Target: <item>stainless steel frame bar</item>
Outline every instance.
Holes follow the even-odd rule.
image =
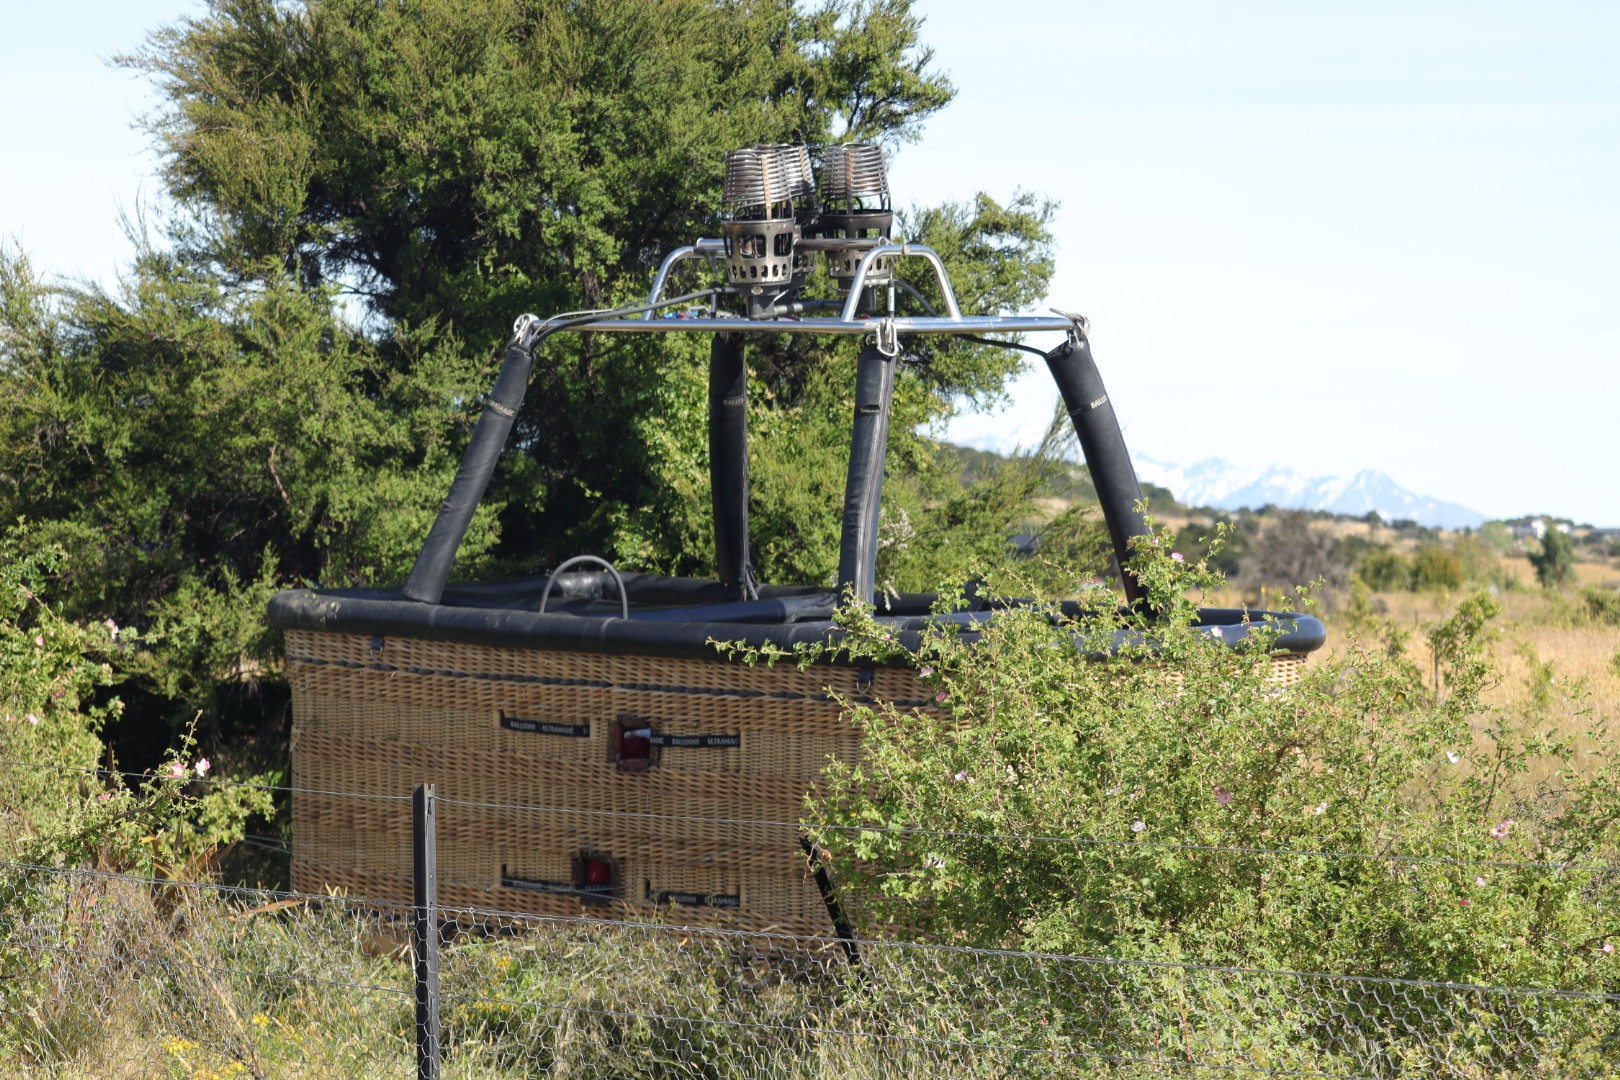
[[[664,316],[650,319],[610,319],[573,326],[571,330],[616,333],[732,333],[741,332],[802,333],[853,336],[872,334],[886,321],[892,322],[894,331],[901,335],[943,335],[1070,331],[1076,326],[1071,320],[1052,316],[1018,315],[1014,316],[962,316],[958,318],[915,316],[884,318],[797,318],[751,319],[740,317],[707,317],[685,318]]]
[[[801,250],[809,252],[860,250],[865,252],[843,303],[839,320],[818,320],[816,332],[852,334],[866,332],[871,323],[857,319],[859,300],[871,267],[877,260],[885,257],[920,258],[928,261],[934,271],[950,322],[960,322],[964,320],[946,270],[938,253],[926,245],[889,243],[879,238],[835,238],[804,238],[795,245]],[[665,257],[656,273],[647,303],[656,304],[661,299],[669,277],[675,266],[683,261],[694,258],[718,259],[725,255],[725,240],[701,239],[694,243],[674,249]],[[589,329],[608,330],[650,329],[636,324],[670,321],[649,310],[639,319],[613,321],[630,325],[593,324]],[[753,325],[711,329],[727,332],[739,329],[774,329],[774,320],[741,320]],[[1049,327],[1015,327],[1007,329],[1064,329],[1069,324],[1064,320],[1056,320],[1060,325]],[[904,330],[897,324],[897,332],[926,333],[952,332],[947,330],[932,331],[924,329]]]
[[[649,297],[648,303],[655,304],[661,299],[668,277],[677,264],[687,259],[700,257],[711,259],[723,257],[725,250],[724,240],[700,239],[693,244],[675,248],[665,257],[656,273]],[[657,316],[656,310],[649,310],[642,318],[646,320],[654,320]]]
[[[961,322],[963,318],[942,260],[934,250],[924,245],[908,244],[882,244],[871,249],[864,255],[850,284],[841,316],[841,321],[851,321],[855,319],[867,276],[872,265],[877,259],[889,256],[904,258],[923,258],[933,267],[943,298],[949,321]]]

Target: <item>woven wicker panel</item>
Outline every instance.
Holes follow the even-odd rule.
[[[798,820],[808,782],[803,777],[681,769],[669,764],[674,754],[666,754],[656,766],[644,771],[624,771],[605,759],[587,762],[552,759],[538,754],[419,746],[394,739],[369,739],[315,733],[300,722],[294,738],[300,788],[377,795],[406,795],[419,783],[437,783],[441,799],[471,801],[517,807],[570,808],[619,813],[736,817],[742,804],[767,812],[772,819]]]
[[[910,705],[924,696],[913,673],[832,668],[754,668],[728,663],[562,653],[294,631],[287,636],[294,709],[294,876],[301,888],[338,888],[404,903],[410,886],[410,790],[424,782],[437,786],[441,894],[447,904],[464,903],[533,914],[654,917],[826,935],[831,921],[798,845],[804,796],[830,760],[855,761],[860,737],[831,691],[871,700],[882,689]],[[585,851],[609,854],[622,875],[617,897],[608,905],[547,889],[571,883],[574,858]],[[625,770],[613,758],[614,727],[654,730],[659,742],[648,768]]]
[[[570,687],[551,687],[557,700],[549,707],[531,702],[505,701],[501,707],[464,707],[454,685],[444,687],[438,700],[401,701],[387,694],[393,683],[370,673],[317,668],[301,664],[299,685],[293,693],[307,715],[321,717],[321,731],[326,734],[391,739],[422,746],[528,750],[544,744],[548,757],[579,760],[599,760],[606,754],[607,722],[612,716],[611,693],[607,688],[592,689],[587,694]],[[576,728],[582,725],[604,725],[583,737],[535,737],[541,726]],[[432,680],[422,679],[426,691],[433,690]],[[384,683],[374,692],[367,683]],[[516,729],[532,726],[535,732]]]
[[[720,818],[711,813],[717,806],[698,806],[697,813],[608,814],[589,809],[584,797],[572,808],[561,810],[513,810],[485,805],[440,801],[438,826],[442,844],[484,848],[520,837],[540,850],[568,850],[600,842],[620,851],[649,850],[665,861],[689,861],[698,865],[717,863],[739,866],[768,864],[780,852],[799,848],[799,813],[780,813],[780,805],[742,806],[743,818]],[[410,852],[410,816],[396,803],[322,795],[300,795],[293,805],[293,839],[299,840],[306,825],[342,845],[372,844],[404,859]]]
[[[1308,657],[1304,654],[1275,655],[1271,660],[1269,677],[1272,682],[1287,686],[1296,684],[1302,679]]]
[[[649,725],[671,743],[659,749],[660,764],[703,771],[766,774],[812,778],[819,775],[830,757],[853,765],[859,750],[859,736],[836,701],[820,698],[763,698],[639,689],[505,684],[457,678],[378,673],[300,663],[295,693],[307,715],[320,716],[322,733],[393,739],[417,746],[486,749],[577,761],[612,761],[612,724]],[[711,736],[736,736],[735,745],[716,745]]]
[[[743,865],[723,863],[696,865],[684,859],[692,853],[676,844],[645,844],[632,837],[507,834],[506,843],[448,843],[441,819],[438,876],[441,903],[520,913],[707,923],[817,935],[831,932],[825,902],[797,850],[758,855]],[[317,892],[335,890],[385,903],[409,905],[412,891],[408,832],[388,834],[306,822],[295,826],[294,888]],[[610,859],[618,866],[619,886],[610,896],[583,898],[573,890],[575,857],[583,852]]]

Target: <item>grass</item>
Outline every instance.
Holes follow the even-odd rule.
[[[0,946],[0,1052],[10,1077],[166,1077],[400,1076],[410,1068],[411,1003],[409,969],[398,956],[375,951],[375,913],[357,905],[245,904],[241,895],[203,887],[173,885],[108,874],[34,871],[25,876],[26,900],[4,909],[7,943]]]
[[[1501,681],[1484,696],[1488,704],[1506,707],[1535,705],[1545,733],[1581,737],[1594,726],[1612,727],[1620,715],[1620,627],[1593,621],[1572,591],[1548,592],[1536,587],[1524,559],[1502,559],[1503,574],[1516,574],[1523,587],[1494,590],[1493,597],[1502,609],[1492,655]],[[1425,639],[1426,631],[1453,611],[1465,592],[1407,592],[1375,594],[1374,600],[1386,618],[1411,631],[1408,652],[1422,670],[1433,671],[1433,656]],[[1620,573],[1606,564],[1577,563],[1578,583],[1603,587],[1620,582]],[[1330,634],[1327,655],[1336,655],[1342,649],[1346,636]]]
[[[1149,1077],[1198,1061],[1310,1072],[1367,1072],[1369,1052],[1387,1065],[1382,1075],[1524,1076],[1613,1075],[1600,1053],[1601,1026],[1589,1004],[1534,997],[1498,1000],[1467,992],[1436,998],[1396,984],[1341,985],[1318,977],[1227,972],[1180,965],[1117,966],[1008,954],[869,947],[856,967],[836,949],[785,948],[781,941],[662,926],[603,927],[511,920],[448,944],[442,978],[444,1076],[458,1080],[515,1080],[520,1077],[646,1077],[655,1080],[854,1080],[883,1077]],[[400,949],[379,949],[375,910],[342,900],[243,906],[242,898],[121,878],[56,875],[38,883],[54,914],[35,923],[35,940],[64,950],[46,955],[0,948],[6,976],[0,1046],[8,1077],[143,1077],[202,1080],[244,1077],[401,1077],[414,1071],[409,964]],[[1511,1041],[1478,1037],[1508,1020],[1522,1027]]]

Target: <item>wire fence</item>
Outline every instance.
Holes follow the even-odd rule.
[[[1238,1075],[1459,1078],[1620,1075],[1620,995],[1554,986],[1492,986],[1126,957],[1068,955],[841,936],[829,913],[822,933],[749,926],[744,906],[766,894],[636,889],[621,880],[593,881],[591,864],[522,870],[445,828],[434,833],[437,860],[425,867],[408,795],[351,799],[387,844],[352,848],[346,887],[314,888],[315,869],[299,874],[300,889],[252,888],[95,868],[0,861],[0,1034],[12,1075],[424,1076],[418,1045],[423,954],[436,953],[434,1068],[444,1077],[954,1077]],[[483,803],[462,808],[556,823],[577,810]],[[635,836],[641,814],[590,811],[598,824]],[[426,869],[438,871],[429,910],[407,884]],[[1365,853],[1269,851],[1266,857],[1366,859]],[[280,788],[290,799],[344,799],[343,791]],[[739,835],[791,823],[730,819],[724,825]],[[425,910],[432,940],[412,939]],[[1615,868],[1600,864],[1577,868],[1599,879]],[[466,894],[524,902],[462,903]],[[329,869],[341,854],[328,847],[318,864]]]

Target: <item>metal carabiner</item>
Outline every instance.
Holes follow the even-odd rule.
[[[515,321],[513,327],[513,342],[526,346],[529,333],[540,321],[536,315],[526,313],[519,316]]]
[[[892,317],[886,317],[877,324],[875,345],[881,355],[891,358],[898,356],[900,349],[895,323]]]
[[[1054,307],[1049,309],[1054,313],[1070,321],[1072,325],[1068,335],[1068,343],[1072,346],[1077,347],[1088,337],[1089,329],[1089,321],[1084,315],[1074,312],[1063,311]]]

